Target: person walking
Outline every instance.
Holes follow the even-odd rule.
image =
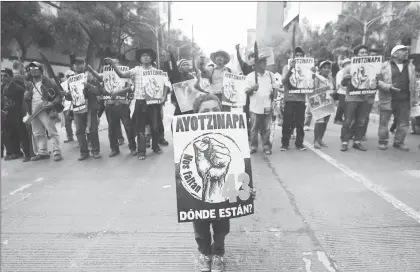
[[[344,122],[345,116],[345,106],[346,88],[340,84],[343,79],[343,71],[346,67],[350,65],[351,61],[348,57],[342,61],[342,69],[337,73],[336,78],[336,86],[338,98],[338,104],[336,112],[335,117],[334,123],[342,126]]]
[[[409,151],[409,148],[404,143],[406,135],[409,129],[410,114],[411,108],[417,104],[419,98],[417,92],[415,69],[414,63],[408,60],[408,47],[403,45],[396,45],[391,51],[391,60],[384,63],[381,72],[382,77],[379,81],[379,102],[380,118],[378,134],[379,138],[379,150],[386,150],[388,147],[389,135],[388,126],[391,115],[393,111],[395,112],[396,126],[396,130],[394,138],[393,147],[403,151]]]

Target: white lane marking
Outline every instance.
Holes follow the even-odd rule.
[[[405,172],[410,175],[417,178],[420,178],[420,170],[406,170]]]
[[[38,178],[33,182],[39,182],[45,179],[43,178]]]
[[[305,266],[306,272],[312,272],[311,267],[311,260],[303,257],[304,258],[302,258],[305,264]]]
[[[4,212],[14,205],[24,200],[32,195],[32,193],[29,193],[22,195],[22,197],[12,203],[8,205],[2,205],[4,208],[3,207],[2,212]]]
[[[21,187],[9,193],[10,195],[14,195],[19,192],[24,190],[24,189],[28,188],[32,186],[32,184],[26,184]]]
[[[4,240],[2,243],[3,245],[7,245],[8,244],[8,240]]]
[[[170,185],[164,185],[163,188],[170,188],[172,186]]]
[[[331,264],[328,258],[325,253],[326,252],[317,251],[318,259],[327,269],[330,272],[337,272],[337,271]]]
[[[379,186],[368,179],[362,175],[354,171],[342,164],[341,164],[331,157],[321,151],[316,149],[309,143],[305,140],[305,145],[312,151],[329,163],[349,176],[356,181],[360,183],[368,189],[392,205],[397,209],[403,212],[408,216],[414,219],[420,224],[420,213],[419,213],[409,206],[405,204],[387,192]]]

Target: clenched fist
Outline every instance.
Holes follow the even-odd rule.
[[[193,145],[195,153],[195,160],[198,172],[198,173],[203,180],[203,184],[202,201],[209,201],[212,195],[218,192],[220,195],[223,186],[225,182],[225,178],[228,171],[231,160],[229,149],[222,143],[212,138],[206,137],[201,140],[196,141]]]

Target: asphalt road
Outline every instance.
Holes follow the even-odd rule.
[[[406,142],[413,150],[405,152],[392,149],[381,151],[377,149],[377,125],[372,123],[368,130],[367,152],[351,150],[345,153],[340,152],[339,126],[329,123],[325,138],[330,147],[317,151],[312,150],[313,131],[307,132],[306,140],[310,149],[304,152],[293,149],[286,152],[279,152],[281,129],[276,131],[273,155],[267,156],[260,151],[252,156],[253,177],[257,193],[254,215],[231,221],[231,233],[226,238],[226,271],[297,271],[328,272],[345,271],[420,272],[420,163],[419,136],[409,135]],[[2,162],[1,272],[55,271],[125,271],[198,271],[195,263],[198,255],[191,223],[177,224],[173,156],[169,124],[172,105],[166,105],[165,110],[166,135],[170,144],[161,155],[151,154],[144,162],[130,156],[127,144],[121,147],[122,154],[115,158],[108,158],[109,150],[105,118],[101,123],[100,141],[103,159],[77,162],[78,151],[76,142],[62,145],[64,160],[60,162],[47,161],[23,163],[19,161]]]

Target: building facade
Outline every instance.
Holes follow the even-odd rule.
[[[266,44],[270,44],[275,36],[281,32],[283,28],[284,16],[284,6],[286,2],[280,1],[282,2],[258,2],[257,7],[256,38],[257,42],[262,45]]]

